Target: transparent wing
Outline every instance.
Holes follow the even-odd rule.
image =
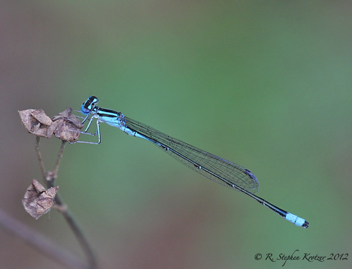
[[[196,171],[206,177],[220,184],[233,189],[237,186],[253,193],[257,192],[259,187],[259,183],[256,177],[247,169],[215,155],[195,147],[184,142],[169,136],[151,127],[127,117],[125,117],[125,121],[126,127],[143,135],[150,139],[151,142],[160,146],[167,153],[188,167]]]

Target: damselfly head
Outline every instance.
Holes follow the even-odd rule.
[[[99,100],[98,98],[94,96],[90,96],[82,105],[81,107],[81,111],[84,115],[88,115],[90,112],[94,110],[95,106],[98,102]]]

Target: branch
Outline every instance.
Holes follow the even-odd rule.
[[[18,221],[10,216],[1,209],[0,210],[0,225],[11,234],[15,235],[23,240],[35,248],[40,252],[44,254],[47,258],[51,259],[61,264],[66,267],[76,269],[86,269],[91,267],[91,266],[78,259],[72,254],[61,247],[55,244],[51,241],[41,234]]]
[[[69,225],[81,246],[86,256],[91,268],[93,269],[97,268],[97,264],[95,256],[93,251],[78,224],[75,220],[72,214],[68,211],[67,206],[63,203],[61,198],[59,194],[56,194],[55,199],[56,207],[60,213],[62,213]],[[60,149],[55,166],[54,171],[45,171],[44,166],[39,148],[39,143],[40,139],[38,136],[36,139],[36,144],[35,148],[38,156],[38,160],[41,168],[43,178],[47,185],[47,189],[54,187],[56,178],[57,178],[57,173],[59,168],[60,160],[61,160],[66,143],[66,141],[62,141]]]
[[[47,213],[54,204],[52,200],[54,197],[55,207],[65,218],[82,248],[86,256],[89,263],[89,268],[93,269],[97,268],[97,264],[95,256],[88,242],[78,224],[75,220],[72,214],[68,211],[67,206],[62,201],[61,197],[56,193],[58,189],[55,185],[60,162],[67,141],[73,144],[79,138],[83,125],[72,112],[72,108],[68,108],[51,119],[47,116],[43,110],[27,109],[19,112],[22,122],[28,132],[36,135],[36,142],[35,149],[37,153],[39,163],[43,179],[47,186],[47,191],[34,179],[32,184],[27,190],[25,198],[22,200],[31,211],[32,217],[34,212],[34,217],[38,218],[43,214]],[[57,138],[62,139],[62,142],[55,166],[52,171],[46,171],[44,165],[42,157],[39,148],[40,137],[50,138],[54,133]],[[47,252],[56,257],[55,248],[49,248]],[[42,240],[44,237],[38,237]],[[39,241],[36,245],[40,245]]]

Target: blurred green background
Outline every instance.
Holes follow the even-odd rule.
[[[265,259],[266,253],[291,255],[294,251],[301,258],[307,253],[329,257],[330,253],[351,253],[351,175],[352,144],[351,107],[352,64],[351,5],[348,1],[65,1],[14,1],[2,0],[0,12],[0,58],[1,124],[0,195],[1,209],[79,257],[84,258],[79,246],[61,215],[55,210],[36,221],[23,210],[21,202],[22,196],[33,178],[42,180],[34,148],[35,138],[22,127],[17,110],[41,107],[51,117],[67,107],[79,108],[89,95],[98,96],[100,106],[120,111],[126,115],[191,144],[249,168],[259,179],[261,186],[257,195],[311,222],[308,230],[296,227],[244,195],[214,183],[180,164],[146,141],[127,136],[117,129],[102,124],[102,144],[98,146],[79,144],[66,146],[57,181],[60,194],[78,220],[98,256],[100,268],[164,269],[169,268],[282,268],[283,261],[271,262]],[[0,227],[0,268],[64,268]],[[283,268],[351,268],[351,257],[346,261],[288,261]],[[47,170],[52,169],[60,144],[59,140],[53,138],[40,143]],[[262,260],[254,260],[257,253],[263,254]]]

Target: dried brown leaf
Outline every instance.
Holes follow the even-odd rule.
[[[54,130],[52,126],[52,120],[47,116],[43,110],[39,109],[26,109],[28,110],[18,111],[21,118],[21,120],[27,131],[37,136],[48,138],[52,136]]]
[[[55,116],[51,119],[47,116],[43,110],[37,109],[29,109],[21,111],[18,111],[21,118],[21,120],[27,131],[37,136],[49,138],[54,134],[58,138],[64,141],[73,142],[77,141],[81,133],[83,126],[80,121],[72,112],[72,108],[67,108],[67,109]]]
[[[53,120],[55,127],[54,133],[56,137],[62,140],[70,142],[74,142],[77,141],[81,133],[83,126],[80,121],[72,112],[72,108],[67,108],[66,110],[53,117],[52,121]]]
[[[29,213],[33,218],[37,219],[43,215],[50,211],[50,210],[55,204],[54,200],[57,192],[60,186],[52,187],[47,190],[36,180],[34,178],[32,184],[28,188],[22,200],[23,205],[27,213]]]

